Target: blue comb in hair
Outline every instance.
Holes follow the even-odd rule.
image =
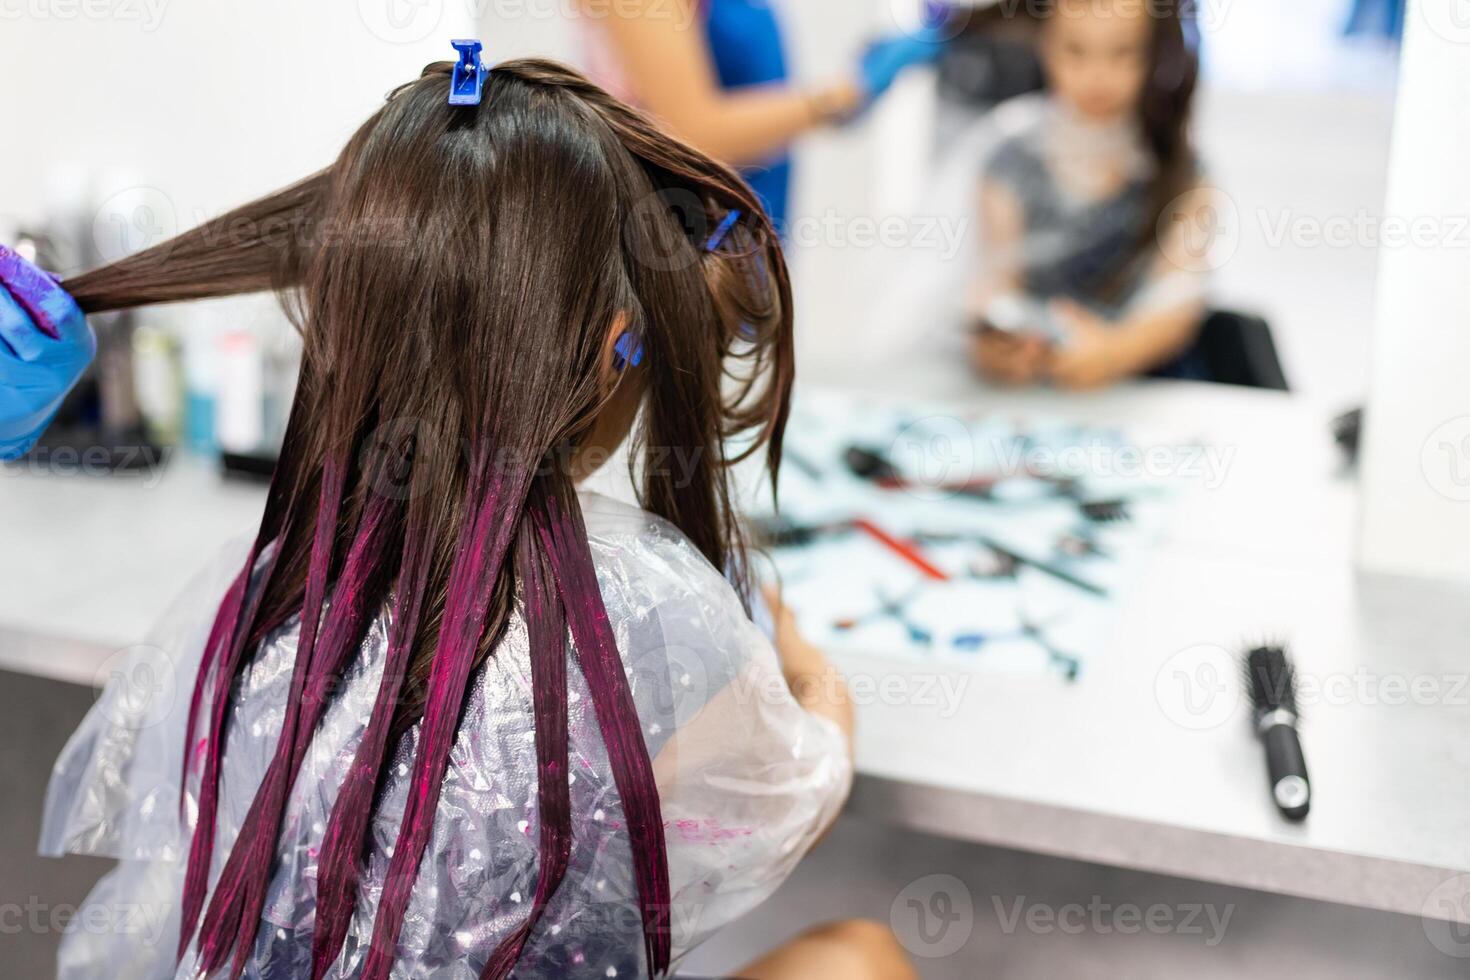
[[[707,253],[713,252],[719,248],[743,214],[738,208],[729,212],[716,228],[707,241],[705,247]],[[743,322],[740,326],[740,333],[748,340],[755,340],[756,332],[753,326]]]
[[[452,106],[478,106],[481,102],[484,84],[489,72],[479,57],[484,45],[477,39],[453,39],[450,44],[459,52],[459,59],[452,69],[448,99],[448,104]]]
[[[640,365],[644,356],[643,346],[632,333],[624,332],[615,343],[613,363],[615,368],[620,371],[630,366],[635,367]],[[705,252],[713,252],[722,244],[743,213],[737,209],[730,211],[717,227],[705,244]],[[748,325],[742,325],[747,336],[753,336],[753,332]]]

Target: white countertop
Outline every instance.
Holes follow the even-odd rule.
[[[108,655],[141,641],[167,608],[226,542],[254,531],[264,507],[264,487],[222,480],[212,465],[180,455],[158,471],[132,474],[102,474],[66,467],[45,474],[26,463],[0,464],[0,540],[3,544],[4,566],[0,571],[0,666],[90,685]]]
[[[949,398],[973,408],[1196,433],[1232,455],[1221,485],[1180,497],[1167,538],[1130,594],[1107,654],[1089,660],[1083,680],[1069,688],[1050,679],[975,674],[952,711],[876,697],[859,714],[857,810],[930,832],[1068,857],[1410,914],[1470,922],[1470,789],[1464,776],[1470,756],[1470,594],[1436,583],[1360,575],[1353,570],[1357,493],[1327,429],[1335,409],[1272,392],[1173,382],[1138,384],[1090,395],[983,392],[953,363],[925,370],[924,398]],[[1250,731],[1233,658],[1243,647],[1266,638],[1288,641],[1304,684],[1302,737],[1313,788],[1313,813],[1301,826],[1282,820],[1268,796],[1263,749]],[[844,671],[891,678],[896,669],[925,682],[922,665],[848,656]],[[882,378],[870,387],[886,395],[897,387]]]
[[[1357,577],[1351,566],[1356,497],[1325,428],[1332,413],[1275,393],[1176,383],[1135,385],[1092,396],[980,393],[952,364],[908,380],[907,389],[972,405],[1126,426],[1167,422],[1234,451],[1221,486],[1181,501],[1169,536],[1124,610],[1110,650],[1072,687],[1048,678],[975,673],[965,679],[953,712],[926,697],[867,698],[859,707],[857,810],[913,828],[1035,851],[1387,910],[1470,922],[1470,785],[1463,776],[1470,761],[1470,661],[1462,642],[1470,630],[1468,597],[1433,584]],[[224,482],[207,468],[180,458],[161,473],[140,478],[0,472],[0,537],[6,555],[0,599],[0,666],[89,684],[109,653],[139,641],[165,606],[220,544],[252,529],[263,505],[264,489]],[[1303,826],[1282,821],[1268,796],[1263,751],[1248,730],[1228,656],[1261,637],[1288,638],[1302,675],[1323,689],[1306,697],[1302,735],[1314,791],[1313,813]],[[915,693],[938,677],[921,664],[845,656],[843,669],[872,681],[905,675]],[[1225,682],[1213,699],[1199,681]]]

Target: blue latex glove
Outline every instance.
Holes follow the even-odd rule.
[[[71,390],[96,354],[96,338],[76,302],[48,275],[5,246],[0,246],[0,337],[0,460],[14,459],[28,452],[53,418],[67,393]]]
[[[917,36],[899,35],[875,41],[869,44],[860,60],[859,73],[868,102],[874,101],[888,89],[903,70],[914,65],[929,63],[937,59],[943,48],[942,38],[937,30],[930,30]]]

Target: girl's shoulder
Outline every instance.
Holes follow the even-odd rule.
[[[1043,93],[1031,93],[1012,98],[998,105],[991,113],[987,123],[990,130],[991,151],[985,170],[989,178],[1016,179],[1036,175],[1045,162],[1045,138],[1055,113],[1050,99]]]
[[[672,523],[637,506],[594,491],[582,490],[578,496],[588,537],[596,552],[601,547],[635,547],[644,552],[644,557],[693,563],[714,573],[714,569],[688,538]]]
[[[579,494],[594,563],[607,612],[613,621],[627,624],[629,638],[661,645],[675,643],[706,658],[728,661],[723,669],[734,672],[749,660],[769,654],[769,617],[759,596],[754,596],[749,610],[732,583],[678,528],[664,519],[632,505],[585,490]]]
[[[1033,92],[1016,96],[1001,102],[991,111],[988,122],[992,128],[998,143],[1024,142],[1039,138],[1056,118],[1056,108],[1053,99],[1045,92]]]
[[[592,491],[581,491],[579,496],[590,547],[606,601],[621,598],[638,606],[679,605],[694,599],[723,608],[740,602],[731,583],[678,528],[667,520],[628,503]]]
[[[660,531],[664,528],[679,533],[671,524],[637,506],[596,491],[580,490],[577,494],[589,536],[596,537],[639,536]]]

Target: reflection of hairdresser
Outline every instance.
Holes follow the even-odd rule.
[[[851,117],[881,95],[905,68],[937,56],[938,42],[900,35],[870,43],[850,75],[824,85],[802,86],[791,82],[775,0],[580,0],[585,21],[590,22],[594,39],[592,74],[618,96],[641,104],[681,137],[713,157],[740,168],[760,197],[778,229],[785,229],[791,174],[790,148],[795,139],[810,130]]]
[[[1192,236],[1211,214],[1186,129],[1198,69],[1175,3],[1144,4],[1130,0],[1061,0],[1045,19],[1039,46],[1049,90],[996,110],[1007,132],[985,171],[980,192],[984,250],[971,304],[979,323],[971,348],[977,367],[989,378],[1010,385],[1049,381],[1066,388],[1095,388],[1138,374],[1202,377],[1191,350],[1204,312],[1205,279]]]
[[[95,353],[96,341],[80,310],[63,289],[17,254],[0,245],[0,460],[17,458],[29,451],[56,413],[62,401],[81,376]]]

